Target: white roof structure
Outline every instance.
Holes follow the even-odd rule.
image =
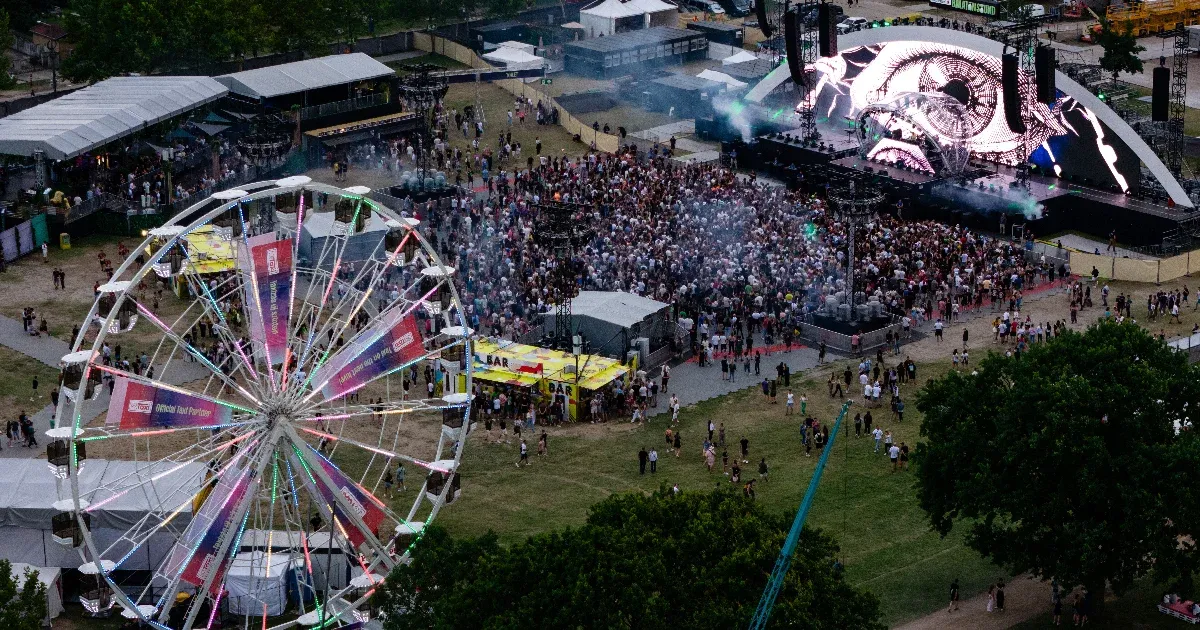
[[[631,0],[627,3],[620,0],[605,0],[597,5],[580,11],[582,17],[585,15],[608,19],[630,17],[643,14],[644,12],[637,4],[637,0]]]
[[[628,4],[636,4],[643,13],[657,13],[667,11],[676,11],[678,7],[662,0],[628,0]]]
[[[144,77],[114,77],[34,107],[0,119],[0,154],[30,156],[40,149],[48,158],[58,160],[71,158],[136,132],[152,124],[178,116],[228,94],[227,88],[211,78],[198,76],[148,76]]]
[[[740,88],[749,85],[727,74],[718,71],[705,69],[697,75],[697,77],[726,84],[732,88]]]
[[[502,42],[497,45],[499,49],[507,48],[520,50],[532,54],[536,53],[536,46],[518,41],[511,40],[509,41]]]
[[[721,60],[722,65],[729,65],[758,59],[758,57],[749,51],[743,50]]]
[[[178,507],[195,496],[204,481],[205,467],[203,463],[191,464],[151,482],[151,477],[177,465],[166,462],[149,468],[142,462],[119,460],[87,459],[80,471],[80,495],[94,505],[110,495],[93,496],[99,486],[117,484],[126,487],[137,485],[139,474],[147,486],[153,485],[154,502],[145,492],[129,492],[91,512],[93,528],[127,529],[153,508],[158,509],[160,504]],[[13,527],[49,529],[51,519],[57,512],[53,505],[59,497],[56,481],[44,458],[5,460],[5,474],[0,480],[0,527]],[[191,507],[189,503],[172,522],[183,525],[190,521]]]
[[[647,317],[669,307],[668,304],[627,292],[613,291],[581,291],[572,301],[572,315],[589,317],[622,327],[627,328],[641,322]]]
[[[363,53],[333,55],[213,77],[235,94],[255,98],[269,98],[393,75],[395,70]]]
[[[541,68],[545,62],[542,58],[520,49],[501,46],[494,51],[481,56],[486,60],[495,63],[503,64],[506,69],[513,70],[533,68]]]

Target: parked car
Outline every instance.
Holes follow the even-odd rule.
[[[861,17],[846,17],[846,19],[842,21],[837,25],[838,34],[844,34],[855,31],[862,30],[868,23],[868,19]]]
[[[751,7],[748,0],[719,0],[720,5],[728,15],[735,17],[742,17],[751,14]]]
[[[807,26],[816,26],[818,19],[818,15],[817,5],[807,5],[808,10],[800,14],[803,23]],[[835,23],[839,23],[843,21],[845,17],[844,10],[840,5],[834,4],[829,4],[829,9]]]

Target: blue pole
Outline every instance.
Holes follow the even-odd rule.
[[[752,630],[762,630],[767,624],[775,602],[791,564],[791,560],[820,482],[824,469],[833,447],[841,424],[852,402],[847,400],[844,404],[831,432],[829,442],[825,445],[799,509],[792,524],[789,532],[749,627]]]

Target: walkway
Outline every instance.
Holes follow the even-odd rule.
[[[1005,585],[1005,611],[987,613],[988,596],[986,592],[961,602],[959,609],[950,613],[944,607],[935,612],[897,627],[897,630],[935,630],[965,628],[980,630],[999,630],[1011,627],[1050,610],[1050,588],[1047,583],[1021,575]],[[947,584],[947,599],[949,589]]]
[[[66,342],[54,337],[33,337],[25,333],[20,322],[0,315],[0,344],[52,367],[58,369],[62,357],[70,352],[70,348]],[[200,364],[177,360],[171,362],[164,381],[176,385],[206,377],[209,373]],[[44,445],[46,441],[44,434],[50,428],[55,409],[48,404],[31,416],[40,444]],[[101,388],[101,392],[94,400],[89,401],[86,408],[95,415],[84,419],[84,424],[89,423],[108,408],[108,388]],[[0,452],[0,458],[35,458],[44,456],[45,448],[6,448]],[[65,396],[59,402],[67,403]]]

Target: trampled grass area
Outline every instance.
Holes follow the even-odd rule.
[[[0,421],[5,422],[11,419],[16,419],[22,411],[31,416],[50,402],[49,395],[56,385],[58,377],[57,371],[41,362],[6,347],[0,345],[0,365],[5,366],[6,377],[0,379]],[[39,379],[38,397],[33,400],[32,380],[35,376]]]
[[[651,490],[678,483],[681,489],[703,491],[729,479],[721,473],[719,452],[716,472],[706,471],[700,452],[708,419],[725,424],[731,464],[742,436],[749,438],[750,464],[743,464],[743,480],[757,478],[758,459],[765,455],[770,468],[769,483],[758,482],[758,500],[772,510],[791,517],[799,506],[819,457],[817,452],[806,458],[797,433],[801,416],[784,416],[785,404],[770,405],[756,388],[686,408],[680,413],[684,452],[677,458],[664,447],[665,415],[643,427],[630,427],[627,421],[549,430],[549,457],[536,457],[536,438],[526,433],[532,464],[527,468],[516,468],[517,444],[485,444],[483,430],[476,432],[464,456],[462,499],[444,510],[437,521],[456,535],[477,535],[493,529],[507,542],[550,529],[582,523],[591,504],[614,492]],[[882,602],[883,622],[892,624],[931,612],[942,606],[950,579],[959,578],[966,598],[984,588],[1000,574],[998,569],[964,546],[958,530],[944,540],[930,530],[924,514],[916,504],[912,472],[892,472],[885,455],[873,453],[870,438],[854,438],[852,417],[862,406],[855,404],[846,420],[850,435],[838,437],[808,522],[829,532],[839,540],[849,580],[875,593]],[[809,393],[809,413],[824,422],[833,422],[840,402],[829,398],[820,375],[802,383],[793,380],[793,391]],[[916,440],[919,417],[910,401],[903,425],[893,422],[887,409],[874,409],[875,422],[912,446]],[[638,476],[637,452],[642,446],[658,448],[660,455],[658,474]],[[950,369],[946,362],[919,367],[920,381]]]

